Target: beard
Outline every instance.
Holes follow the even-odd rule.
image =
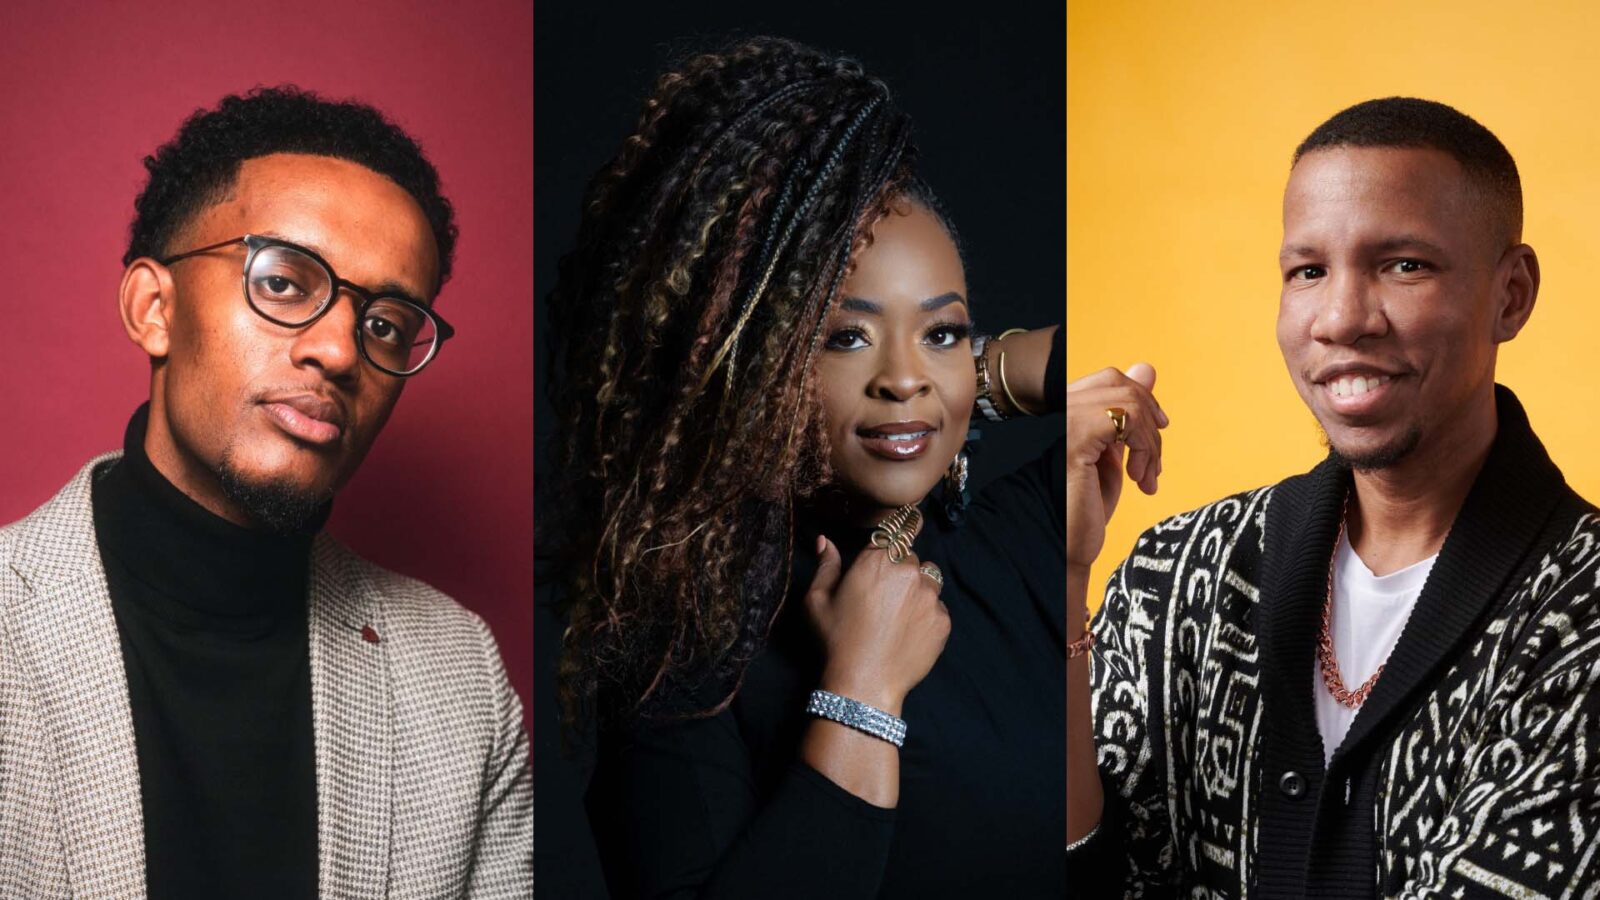
[[[332,491],[311,491],[280,480],[252,478],[241,471],[234,463],[232,446],[224,451],[216,471],[219,484],[225,496],[239,508],[260,528],[270,533],[282,535],[302,534],[320,527],[333,496]]]
[[[1360,453],[1350,452],[1335,445],[1325,430],[1321,430],[1321,439],[1336,464],[1355,471],[1373,471],[1391,467],[1399,463],[1415,450],[1420,443],[1422,435],[1421,427],[1413,425],[1393,441]]]

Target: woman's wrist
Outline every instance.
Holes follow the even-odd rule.
[[[1031,330],[1011,329],[986,340],[978,359],[977,409],[991,420],[1038,415],[1048,411],[1045,383],[1045,373],[1050,355],[1054,327]],[[984,408],[986,400],[998,415],[992,415]]]
[[[849,674],[825,671],[817,687],[830,693],[863,703],[896,717],[900,717],[906,692],[889,687],[878,681]]]

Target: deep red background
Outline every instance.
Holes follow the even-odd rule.
[[[188,113],[255,85],[291,82],[333,97],[355,97],[379,107],[423,144],[457,210],[460,234],[454,274],[437,301],[459,333],[428,371],[412,381],[360,473],[338,498],[329,530],[368,559],[431,583],[482,615],[492,628],[527,715],[532,681],[532,108],[532,7],[527,0],[445,3],[398,0],[263,0],[259,2],[6,2],[0,8],[0,372],[5,396],[0,419],[0,523],[14,521],[48,499],[94,454],[119,447],[127,417],[148,394],[148,361],[122,332],[114,302],[134,199],[144,180],[142,158],[171,137]]]

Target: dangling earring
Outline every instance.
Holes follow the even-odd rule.
[[[970,501],[970,495],[967,489],[969,472],[969,458],[968,445],[964,444],[953,460],[943,480],[943,490],[940,502],[945,518],[952,526],[960,525],[963,520]],[[969,440],[974,439],[973,433],[969,432]]]

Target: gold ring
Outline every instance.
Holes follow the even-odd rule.
[[[930,562],[924,562],[919,567],[919,571],[934,581],[941,589],[944,583],[944,578],[938,566]]]
[[[1114,443],[1125,443],[1126,439],[1127,411],[1122,408],[1118,407],[1106,408],[1106,413],[1114,425],[1115,430]]]

